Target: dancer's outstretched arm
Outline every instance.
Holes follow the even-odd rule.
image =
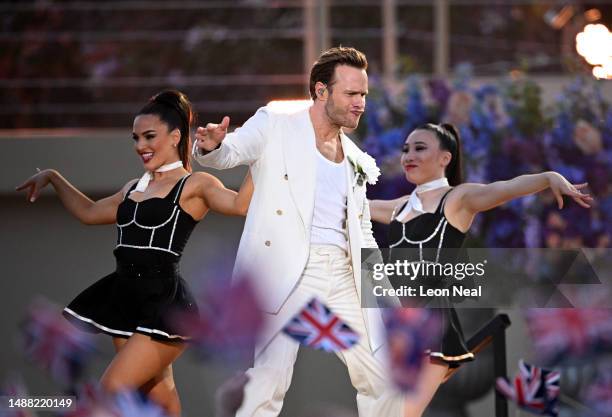
[[[392,200],[369,200],[369,207],[371,216],[371,220],[379,223],[388,224],[391,222],[391,218],[393,213],[395,209],[403,204],[409,196],[403,196]]]
[[[488,184],[478,184],[468,183],[459,185],[456,190],[457,196],[461,198],[462,204],[465,208],[475,213],[489,210],[516,198],[536,193],[546,189],[550,188],[558,203],[559,209],[563,209],[563,195],[567,195],[583,207],[589,208],[593,197],[580,191],[586,187],[588,183],[578,184],[572,184],[557,172],[550,171],[538,174],[522,175],[506,181],[499,181]]]
[[[194,173],[200,183],[201,196],[208,208],[218,213],[226,215],[245,216],[248,209],[253,190],[253,185],[249,173],[245,178],[238,193],[230,189],[227,189],[219,179],[209,174],[202,172]]]
[[[34,202],[38,197],[42,189],[50,184],[52,185],[65,208],[82,223],[91,225],[96,224],[111,224],[116,222],[116,216],[117,208],[123,199],[125,193],[135,180],[130,181],[118,192],[110,196],[97,201],[94,201],[82,193],[61,175],[58,171],[51,169],[46,169],[32,176],[16,188],[16,191],[27,190],[27,197],[30,202]]]
[[[449,195],[445,210],[448,219],[453,225],[463,231],[468,230],[476,214],[485,211],[490,210],[516,198],[536,193],[550,188],[556,198],[559,208],[563,208],[563,195],[567,195],[576,201],[581,207],[589,208],[593,198],[588,194],[580,192],[588,185],[586,183],[580,184],[572,184],[561,175],[551,171],[543,173],[518,176],[510,180],[494,182],[489,184],[483,184],[467,183],[459,185]]]

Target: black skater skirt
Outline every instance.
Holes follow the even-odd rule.
[[[425,353],[430,356],[431,362],[445,364],[452,368],[458,367],[463,363],[473,361],[475,356],[467,347],[460,321],[456,311],[449,297],[436,297],[431,299],[421,298],[415,305],[415,300],[410,300],[406,298],[400,298],[403,307],[412,308],[426,308],[440,317],[439,323],[440,327],[437,331],[441,336],[437,342],[427,347]]]
[[[460,322],[455,309],[451,307],[446,308],[435,309],[441,315],[443,328],[443,335],[440,341],[436,346],[432,346],[427,352],[433,362],[445,363],[451,368],[459,367],[462,363],[474,360],[474,354],[467,348]]]
[[[158,340],[178,342],[189,340],[189,336],[180,332],[174,323],[176,316],[185,313],[198,314],[197,305],[186,283],[180,276],[177,262],[158,265],[138,265],[118,262],[116,271],[104,277],[80,293],[63,311],[64,316],[80,328],[97,333],[102,332],[115,337],[127,338],[137,332]]]

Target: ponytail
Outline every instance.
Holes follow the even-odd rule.
[[[441,149],[451,152],[451,160],[445,169],[445,175],[448,180],[450,186],[455,186],[461,184],[463,181],[462,168],[462,151],[461,147],[460,136],[454,125],[445,123],[440,125],[428,123],[415,128],[415,130],[426,130],[434,133],[438,139]]]
[[[462,149],[460,135],[458,131],[454,125],[445,123],[440,126],[449,132],[456,145],[454,154],[450,149],[444,148],[443,149],[451,151],[452,158],[445,170],[445,174],[451,186],[455,186],[463,183],[462,164]]]

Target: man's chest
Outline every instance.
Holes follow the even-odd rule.
[[[343,150],[341,144],[339,140],[335,141],[322,141],[316,140],[316,148],[319,153],[325,158],[330,161],[334,162],[339,163],[344,159],[344,155]]]

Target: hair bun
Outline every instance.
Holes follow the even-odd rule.
[[[181,93],[177,91],[171,90],[165,90],[151,97],[149,101],[167,105],[180,109],[181,107]]]
[[[190,129],[195,122],[195,115],[193,112],[191,104],[189,100],[185,94],[177,90],[169,89],[161,92],[153,96],[149,101],[153,103],[157,103],[165,105],[176,110],[180,117],[182,118]]]

